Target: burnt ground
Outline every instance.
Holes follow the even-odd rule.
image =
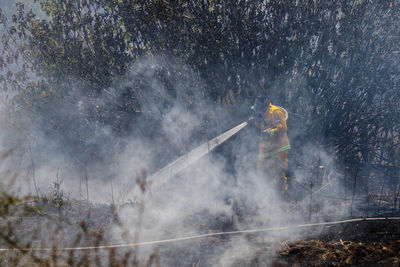
[[[385,220],[373,221],[364,221],[331,226],[325,227],[318,237],[312,236],[302,240],[284,241],[282,248],[277,251],[277,255],[275,261],[283,266],[379,266],[400,266],[400,220],[393,220],[389,218]]]
[[[232,247],[233,236],[212,237],[200,240],[187,242],[183,245],[175,245],[166,247],[160,246],[160,255],[166,266],[226,266],[227,262],[231,266],[342,266],[400,266],[400,220],[388,219],[373,221],[362,221],[326,226],[308,227],[303,229],[305,238],[299,239],[287,239],[283,240],[277,237],[280,233],[265,233],[249,234],[241,236],[246,240],[246,248],[241,251]],[[227,251],[231,251],[231,255],[220,256]]]
[[[301,234],[301,239],[289,233],[283,238],[280,232],[262,232],[249,234],[227,235],[196,239],[180,242],[175,242],[158,245],[153,251],[157,252],[161,266],[378,266],[399,266],[400,252],[400,220],[388,219],[373,221],[366,220],[341,224],[307,227],[294,229],[292,233]],[[78,219],[84,219],[88,221],[87,225],[90,229],[107,227],[112,219],[110,207],[102,205],[90,207],[90,213],[82,203],[70,203],[65,205],[60,209],[44,204],[38,204],[41,214],[49,214],[57,222],[61,218],[68,218],[67,230],[70,233],[79,231]],[[190,219],[191,224],[195,222],[200,233],[212,233],[236,230],[230,223],[230,218],[221,216],[216,218],[209,215],[206,221],[200,221],[201,214]],[[42,219],[34,215],[21,219],[20,227],[27,228],[37,227]],[[42,236],[37,235],[32,245],[38,245]],[[398,213],[390,215],[400,217]]]

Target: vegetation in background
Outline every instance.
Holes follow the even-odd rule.
[[[19,90],[14,103],[28,114],[50,136],[62,136],[71,147],[91,151],[87,136],[108,125],[115,134],[122,135],[138,128],[143,118],[152,125],[156,125],[178,96],[173,82],[188,78],[179,68],[171,69],[167,62],[188,68],[191,78],[198,83],[192,85],[205,98],[212,100],[215,109],[219,106],[228,106],[235,110],[250,102],[257,93],[265,92],[273,96],[273,100],[288,109],[292,119],[289,123],[294,151],[306,141],[332,147],[340,159],[347,164],[361,161],[379,163],[398,164],[399,146],[399,105],[400,101],[399,78],[399,1],[319,1],[265,1],[259,2],[239,0],[219,1],[139,1],[130,0],[110,1],[38,0],[39,4],[48,17],[44,19],[25,9],[22,4],[17,4],[17,14],[9,18],[1,14],[1,21],[7,31],[2,37],[3,49],[0,60],[1,83]],[[163,92],[151,91],[151,85],[146,83],[145,74],[120,88],[114,82],[128,73],[144,58],[155,59],[155,78]],[[142,105],[144,95],[151,93],[160,107],[156,113]],[[181,100],[190,112],[197,105],[189,91]],[[76,108],[83,103],[79,116],[64,114],[63,109]],[[91,100],[100,96],[112,99],[103,105]],[[6,68],[18,62],[18,70],[11,71]]]
[[[33,125],[49,142],[53,141],[86,168],[87,161],[103,163],[111,150],[123,146],[109,136],[138,136],[160,141],[163,145],[160,155],[166,161],[171,160],[167,152],[176,149],[164,139],[160,124],[178,101],[190,114],[203,109],[201,129],[195,131],[198,139],[206,139],[208,130],[217,124],[225,129],[249,115],[248,108],[256,95],[262,92],[271,94],[273,102],[289,109],[289,130],[294,160],[306,142],[330,148],[341,162],[350,168],[362,162],[399,166],[400,97],[399,82],[400,5],[398,0],[378,1],[352,0],[291,1],[201,0],[189,1],[155,0],[36,0],[34,5],[13,1],[1,2],[0,21],[1,25],[0,80],[3,90],[14,89],[16,94],[2,121],[13,127],[19,127],[18,121]],[[0,254],[2,263],[28,265],[69,265],[96,264],[101,259],[97,251],[79,254],[70,253],[58,258],[56,239],[50,253],[37,256],[36,252],[19,250],[9,254]],[[1,244],[5,247],[31,247],[30,241],[24,242],[14,233],[16,224],[0,224]],[[8,194],[0,194],[0,219],[12,216],[14,211],[21,212],[22,200]],[[118,265],[137,264],[133,250],[120,257],[115,257],[115,251],[110,249],[107,263]],[[75,243],[101,244],[108,242],[98,233],[90,233],[82,224],[82,232]],[[32,137],[29,128],[18,128],[19,136],[8,137],[18,144]],[[217,112],[223,108],[230,111],[231,120],[223,120]],[[30,208],[22,211],[24,216],[37,215],[31,205],[25,205]],[[393,199],[395,211],[400,191],[396,191]],[[149,265],[158,260],[155,254],[149,258]],[[382,184],[378,210],[379,215],[384,182]],[[210,104],[204,107],[202,102],[205,98]]]

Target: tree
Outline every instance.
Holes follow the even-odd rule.
[[[139,126],[142,121],[151,121],[150,125],[157,125],[177,98],[189,109],[196,110],[196,102],[192,96],[194,92],[200,93],[198,97],[210,99],[215,107],[223,105],[239,107],[259,92],[268,92],[275,101],[289,108],[296,131],[292,131],[293,148],[301,146],[306,141],[332,146],[343,162],[362,161],[375,161],[379,158],[389,159],[398,146],[398,120],[399,109],[398,70],[399,12],[399,3],[393,0],[382,3],[367,1],[321,1],[317,4],[313,1],[265,1],[259,2],[240,0],[189,1],[127,0],[116,1],[94,0],[89,1],[55,0],[47,1],[41,0],[41,7],[48,17],[40,20],[33,12],[25,13],[23,7],[19,4],[18,13],[6,27],[8,31],[3,40],[4,48],[2,70],[23,56],[24,62],[21,72],[8,72],[2,79],[22,91],[17,98],[19,104],[29,111],[50,132],[63,136],[77,147],[85,147],[88,133],[109,125],[115,133],[124,134]],[[146,82],[145,74],[137,64],[144,58],[155,58],[153,77],[158,89]],[[189,79],[193,83],[184,95],[178,92],[173,83]],[[134,71],[136,77],[122,86],[116,86],[115,81]],[[60,106],[74,106],[80,113],[67,116],[58,110]],[[150,94],[155,100],[157,109],[150,109],[146,98]],[[101,105],[95,101],[100,95],[104,101]],[[28,70],[32,70],[36,75],[33,80]],[[155,130],[151,136],[163,136]],[[78,108],[78,103],[83,103],[84,108]]]

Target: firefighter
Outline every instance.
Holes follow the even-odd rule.
[[[290,147],[289,140],[287,136],[286,111],[279,107],[272,105],[270,99],[264,95],[256,96],[255,104],[251,107],[255,113],[254,125],[260,130],[259,151],[259,157],[257,167],[261,174],[262,175],[267,177],[284,199],[287,199],[287,188],[288,154]]]

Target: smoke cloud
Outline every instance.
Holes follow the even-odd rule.
[[[52,110],[36,114],[26,114],[24,110],[10,109],[2,114],[1,119],[6,128],[1,128],[0,141],[3,154],[8,150],[12,152],[0,163],[3,176],[15,172],[18,176],[13,187],[18,195],[49,195],[53,189],[53,181],[62,181],[61,187],[65,195],[72,199],[88,199],[92,202],[105,203],[117,202],[118,213],[123,229],[118,223],[109,232],[110,242],[122,242],[123,231],[128,229],[131,243],[137,226],[140,233],[140,241],[157,240],[198,234],[211,231],[236,230],[275,226],[304,221],[305,215],[290,211],[289,204],[281,200],[269,182],[270,177],[259,176],[256,169],[258,138],[253,130],[245,129],[217,149],[169,180],[160,188],[152,188],[152,184],[145,185],[152,189],[151,195],[137,198],[137,178],[142,179],[142,169],[150,174],[191,150],[209,138],[242,121],[230,117],[231,110],[220,108],[217,112],[212,102],[207,100],[202,93],[202,82],[188,67],[166,58],[139,60],[124,77],[117,77],[112,86],[98,98],[77,98],[73,92],[83,86],[78,83],[70,84],[74,89],[65,102],[48,104]],[[141,114],[132,124],[130,131],[123,135],[114,134],[112,126],[103,126],[87,117],[87,110],[94,108],[99,110],[116,107],[121,104],[120,100],[127,87],[134,91],[139,98],[133,100],[140,102]],[[246,236],[235,236],[214,262],[219,266],[232,266],[244,257],[253,255],[254,251]],[[308,143],[301,152],[302,164],[313,165],[318,150],[320,161],[316,168],[322,172],[332,161],[331,155]],[[51,129],[44,128],[53,119],[66,120],[65,136],[52,135]],[[293,183],[307,184],[310,174],[302,168],[293,172]],[[71,145],[77,143],[87,147],[95,147],[92,159],[78,154]],[[206,123],[212,119],[222,123],[211,129],[205,128]],[[194,247],[189,249],[193,256],[199,254]],[[278,233],[281,238],[288,237],[288,233]],[[270,236],[264,235],[264,242],[270,242]],[[144,258],[151,248],[142,250]],[[77,136],[87,137],[83,140],[76,140]],[[305,191],[299,195],[303,197],[310,192]],[[84,190],[86,179],[89,188]],[[146,199],[141,205],[140,198]],[[144,204],[144,212],[139,208]],[[330,165],[330,174],[334,165]],[[224,157],[227,152],[231,157]],[[328,180],[329,174],[324,174]]]

